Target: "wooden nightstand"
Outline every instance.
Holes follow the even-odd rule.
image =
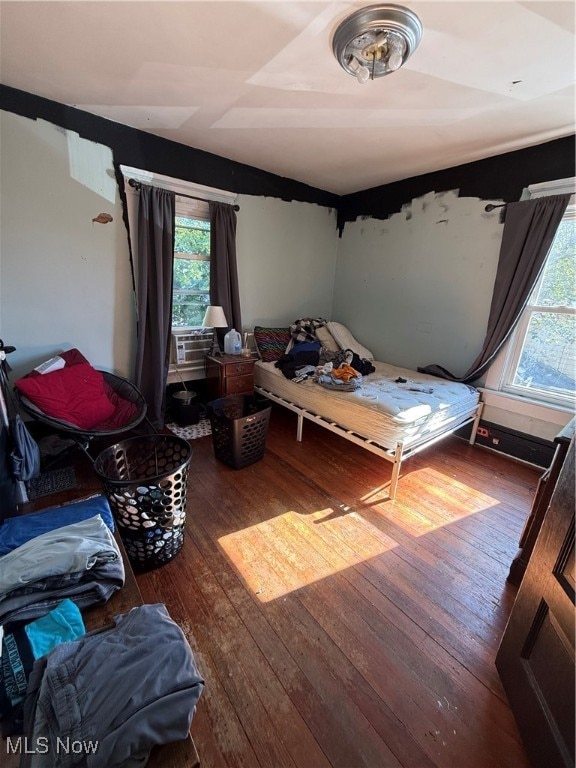
[[[208,383],[208,391],[211,399],[237,394],[253,394],[254,382],[254,366],[256,361],[255,357],[249,358],[236,355],[224,355],[217,357],[209,355],[206,358],[206,376]]]

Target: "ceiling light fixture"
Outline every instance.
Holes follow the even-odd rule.
[[[422,25],[417,15],[406,7],[390,4],[388,5],[373,5],[356,11],[342,21],[335,30],[332,41],[333,53],[344,70],[357,78],[360,83],[386,75],[399,69],[413,53],[422,38]]]

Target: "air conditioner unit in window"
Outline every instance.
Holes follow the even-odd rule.
[[[213,334],[211,330],[209,331],[200,330],[196,331],[186,330],[181,331],[173,331],[172,336],[170,370],[204,370],[204,358],[211,350]]]

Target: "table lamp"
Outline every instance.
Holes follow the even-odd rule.
[[[215,356],[220,356],[221,352],[216,329],[219,328],[227,328],[228,324],[222,306],[208,306],[203,321],[203,326],[206,328],[213,328],[213,343],[210,355]]]

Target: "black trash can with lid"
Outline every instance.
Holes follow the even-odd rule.
[[[207,403],[207,409],[211,426],[214,451],[216,458],[235,469],[240,469],[261,459],[264,455],[271,408],[270,400],[250,395],[230,395]]]
[[[198,424],[200,417],[200,408],[197,399],[197,393],[189,390],[180,390],[172,394],[172,401],[175,419],[177,424],[181,427]]]
[[[187,441],[173,435],[150,435],[141,437],[129,438],[102,451],[95,460],[94,469],[101,480],[129,560],[136,569],[146,570],[166,564],[179,553],[183,543],[186,512],[188,469],[192,453],[191,447]]]

